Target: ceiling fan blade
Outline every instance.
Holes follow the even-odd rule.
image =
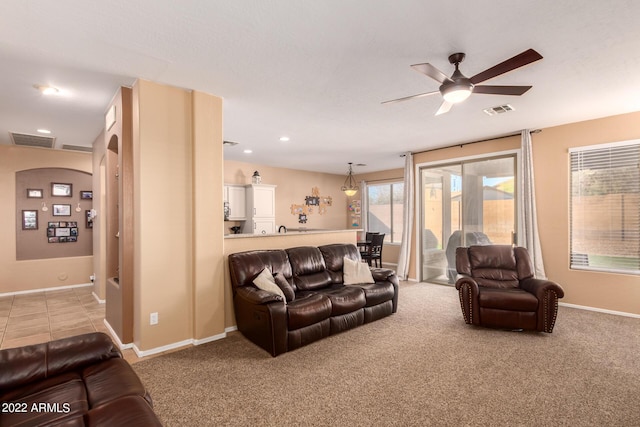
[[[473,87],[473,93],[484,94],[507,95],[511,95],[518,96],[523,94],[533,87],[531,86],[500,86],[482,85],[478,85]]]
[[[435,114],[435,116],[437,116],[446,113],[452,108],[453,105],[454,104],[446,101],[443,101],[443,102],[438,110]]]
[[[415,64],[410,66],[415,70],[432,78],[442,84],[446,81],[451,81],[451,79],[437,68],[428,63],[424,63],[420,64]]]
[[[438,91],[433,91],[431,92],[430,92],[414,95],[401,98],[382,102],[382,104],[394,103],[419,98],[441,93]]]
[[[470,80],[473,84],[477,84],[513,70],[541,59],[543,58],[539,53],[532,49],[529,49],[521,53],[494,66],[471,77]]]

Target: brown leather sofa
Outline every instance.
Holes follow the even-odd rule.
[[[151,399],[138,377],[108,336],[102,333],[90,333],[40,344],[1,350],[0,357],[0,426],[161,426],[160,422],[153,411]]]
[[[509,245],[487,245],[482,246],[458,247],[456,251],[456,269],[460,275],[455,286],[458,291],[464,319],[467,324],[479,325],[497,328],[531,330],[551,333],[555,324],[558,306],[558,299],[565,295],[561,286],[552,281],[534,278],[534,271],[528,251],[522,247],[513,247]]]
[[[250,340],[274,356],[300,347],[323,338],[384,317],[396,312],[398,300],[398,279],[393,270],[378,268],[371,269],[375,283],[354,285],[343,285],[343,256],[355,261],[360,261],[360,255],[355,245],[347,244],[333,244],[317,247],[299,247],[282,250],[260,250],[229,254],[229,266],[232,285],[235,313],[238,330]],[[286,304],[280,296],[257,288],[252,282],[267,266],[274,276],[281,275],[286,283],[278,285],[285,288]]]

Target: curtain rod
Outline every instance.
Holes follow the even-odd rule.
[[[503,139],[515,136],[521,135],[521,131],[516,133],[514,133],[496,137],[487,138],[485,139],[468,142],[463,143],[455,144],[448,146],[436,148],[414,152],[412,152],[413,155],[418,154],[426,153],[451,148],[458,147],[462,148],[464,146],[484,142],[495,140]],[[539,133],[543,131],[540,129],[530,130],[530,134]]]

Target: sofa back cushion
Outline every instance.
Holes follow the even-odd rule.
[[[109,337],[103,333],[95,332],[23,347],[0,350],[0,396],[6,392],[28,383],[42,381],[50,377],[78,370],[82,368],[108,359],[121,357],[121,353]]]
[[[321,246],[317,249],[319,249],[323,256],[327,270],[328,270],[333,283],[343,283],[343,260],[345,256],[353,261],[360,261],[361,259],[359,252],[356,246],[352,244],[331,244],[327,245]]]
[[[267,266],[273,275],[280,273],[286,278],[292,278],[291,266],[286,251],[282,250],[256,250],[231,254],[228,256],[231,282],[233,287],[252,285],[254,280],[262,271]]]
[[[327,269],[322,254],[317,247],[312,247],[306,246],[291,248],[286,250],[290,263],[295,287],[299,290],[311,290],[323,288],[333,283],[331,277]]]
[[[518,288],[520,280],[533,277],[532,265],[526,249],[519,247],[515,248],[509,245],[487,245],[485,246],[473,246],[466,248],[457,248],[456,258],[456,265],[459,273],[473,277],[480,286],[496,288]]]

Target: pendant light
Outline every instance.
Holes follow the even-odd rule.
[[[353,176],[352,167],[352,162],[349,162],[349,170],[343,186],[341,187],[341,191],[343,191],[347,196],[351,197],[355,195],[360,188],[356,185],[356,181]]]

